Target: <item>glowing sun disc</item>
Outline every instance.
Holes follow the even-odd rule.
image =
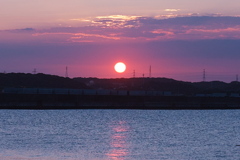
[[[115,71],[119,73],[123,73],[126,69],[126,65],[124,63],[120,62],[116,63],[114,67]]]

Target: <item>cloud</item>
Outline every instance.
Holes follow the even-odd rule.
[[[136,27],[135,24],[131,24],[128,22],[135,21],[142,16],[134,16],[118,15],[112,15],[110,16],[99,16],[95,18],[92,22],[94,26],[98,26],[112,28],[127,28]]]
[[[22,29],[19,30],[23,31],[34,31],[34,29],[32,28],[26,28]]]
[[[78,19],[69,19],[72,21],[76,21],[87,22],[91,22],[91,20],[87,19],[80,18]]]
[[[182,26],[200,26],[205,25],[209,26],[222,27],[231,25],[240,25],[240,17],[222,17],[204,16],[185,16],[183,17],[179,17],[164,19],[158,19],[150,17],[146,17],[140,18],[139,19],[142,24],[156,25],[163,26],[161,25],[173,26],[177,26],[175,25]],[[221,25],[222,26],[217,26],[217,25]]]
[[[63,43],[80,42],[104,42],[106,41],[117,42],[121,41],[126,42],[131,41],[135,42],[144,41],[153,41],[176,40],[191,40],[214,39],[240,39],[240,17],[232,17],[212,15],[210,16],[198,16],[191,14],[192,15],[178,16],[169,18],[165,16],[146,17],[138,16],[116,15],[104,16],[100,16],[90,19],[70,19],[73,21],[80,21],[88,22],[85,26],[73,27],[60,27],[45,29],[37,29],[30,28],[11,30],[5,31],[8,32],[15,33],[30,34],[37,39],[47,42],[59,42]]]
[[[170,12],[176,12],[181,10],[179,9],[166,9],[163,11]]]
[[[80,42],[93,42],[107,40],[116,40],[121,39],[114,34],[98,34],[92,33],[72,32],[71,28],[70,30],[69,28],[68,33],[66,29],[63,30],[66,32],[48,32],[36,33],[32,34],[33,36],[38,37],[43,37],[41,38],[50,40],[49,43],[51,43],[51,41],[55,42],[57,41],[63,43]],[[60,28],[57,30],[59,31],[62,29]]]
[[[10,32],[15,33],[13,32],[17,33],[28,32],[33,32],[36,30],[33,28],[24,28],[22,29],[17,29],[7,30],[3,30],[6,32]]]

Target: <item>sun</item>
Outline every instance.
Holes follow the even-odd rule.
[[[126,65],[122,62],[117,62],[119,63],[116,63],[114,67],[115,71],[119,73],[123,73],[126,69]]]

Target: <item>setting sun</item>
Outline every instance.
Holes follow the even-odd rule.
[[[115,71],[119,73],[123,73],[126,69],[126,65],[124,63],[120,62],[116,63],[114,67]]]

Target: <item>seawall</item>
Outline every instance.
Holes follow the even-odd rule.
[[[202,97],[180,96],[137,96],[105,95],[72,95],[50,94],[0,94],[0,109],[63,109],[151,109],[176,110],[187,109],[191,110],[198,109],[196,110],[207,109],[240,109],[240,97]]]

